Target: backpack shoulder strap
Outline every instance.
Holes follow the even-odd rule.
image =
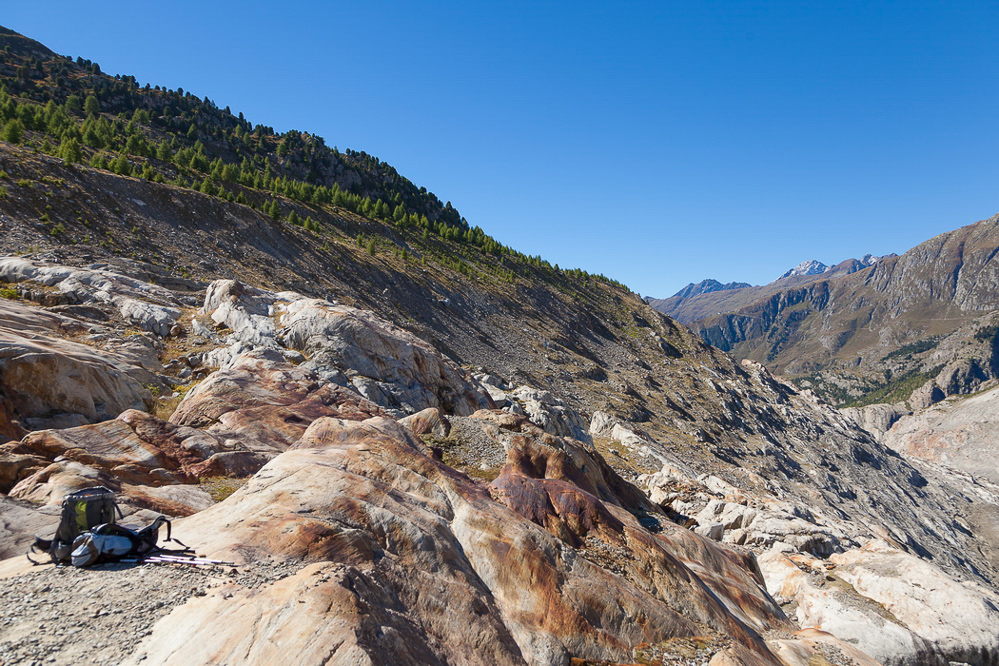
[[[45,554],[49,556],[49,562],[54,561],[50,550],[52,541],[43,539],[39,537],[35,537],[35,540],[33,541],[26,554],[28,561],[35,565],[39,565],[47,563],[32,558],[32,554]]]

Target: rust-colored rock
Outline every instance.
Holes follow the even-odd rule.
[[[287,362],[278,353],[267,351],[258,351],[240,356],[231,368],[213,373],[188,394],[171,417],[171,422],[183,426],[195,426],[205,428],[203,432],[223,444],[222,448],[235,453],[250,452],[256,455],[224,455],[210,463],[200,463],[196,473],[201,474],[231,470],[223,473],[253,473],[268,459],[286,450],[302,436],[311,423],[322,417],[334,417],[352,420],[362,420],[377,416],[387,416],[385,410],[351,390],[334,384],[324,384],[311,372]]]
[[[511,430],[520,430],[525,423],[529,423],[529,419],[525,416],[519,415],[504,411],[484,409],[477,411],[471,415],[471,418],[479,419],[493,424],[500,428]]]
[[[320,381],[313,373],[289,364],[275,351],[258,351],[241,355],[230,369],[215,372],[191,390],[170,417],[171,423],[195,427],[205,427],[217,421],[223,414],[245,408],[269,405],[289,405],[299,402],[321,386]]]
[[[26,436],[23,441],[24,446],[44,452],[52,458],[59,456],[84,464],[107,470],[123,465],[130,465],[137,469],[153,470],[158,468],[178,469],[179,465],[164,451],[142,440],[125,422],[116,419],[110,421],[60,430],[37,431]]]
[[[75,461],[65,459],[50,464],[43,469],[19,481],[9,493],[9,497],[45,504],[59,504],[66,495],[81,489],[93,486],[102,485],[116,491],[120,489],[120,484],[112,475]]]
[[[410,431],[391,419],[375,418],[362,422],[320,417],[291,449],[272,460],[227,500],[174,524],[177,535],[210,555],[247,563],[273,557],[316,564],[284,583],[262,591],[225,590],[182,607],[159,623],[143,652],[145,663],[228,661],[263,664],[273,657],[264,641],[245,642],[245,636],[267,633],[274,643],[311,655],[313,637],[343,626],[352,630],[339,649],[358,663],[566,663],[570,657],[626,660],[634,645],[709,631],[732,638],[748,656],[744,663],[778,663],[757,633],[769,629],[792,629],[780,611],[759,588],[740,556],[649,514],[662,533],[650,533],[636,517],[617,504],[634,488],[611,476],[593,452],[534,430],[540,438],[519,435],[521,449],[505,473],[507,489],[518,483],[538,504],[512,503],[517,507],[536,506],[542,523],[562,525],[555,535],[493,497],[486,488],[425,455]],[[385,642],[374,641],[356,607],[378,619],[387,607],[394,613],[376,621],[390,628]],[[310,612],[295,613],[291,598]],[[541,472],[532,476],[517,472],[522,468]],[[505,501],[511,496],[494,488]]]
[[[36,334],[28,338],[0,327],[0,392],[5,394],[15,412],[23,417],[43,416],[55,412],[80,414],[90,421],[113,417],[130,408],[141,408],[151,400],[151,395],[139,382],[128,374],[129,367],[84,345]]]
[[[0,441],[5,440],[19,440],[24,436],[25,430],[15,420],[15,413],[12,405],[6,397],[0,395]]]

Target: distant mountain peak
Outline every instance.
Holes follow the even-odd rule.
[[[695,284],[689,284],[674,295],[674,297],[687,298],[710,292],[738,289],[751,286],[747,283],[738,282],[734,282],[723,284],[716,280],[712,279],[707,279]]]
[[[816,260],[809,260],[801,263],[781,275],[778,279],[782,279],[790,277],[816,275],[826,272],[830,267]]]

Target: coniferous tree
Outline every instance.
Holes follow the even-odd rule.
[[[84,103],[84,111],[87,116],[97,116],[100,112],[100,106],[97,98],[93,95],[88,95]]]
[[[166,141],[162,141],[157,145],[156,156],[158,160],[165,161],[170,161],[172,157],[171,149],[169,145]]]
[[[117,157],[109,166],[113,172],[120,175],[131,176],[132,174],[132,168],[124,153],[120,153]]]
[[[67,99],[64,107],[66,112],[73,115],[79,115],[83,110],[83,104],[79,97],[75,94],[71,94]]]
[[[17,144],[22,141],[25,128],[25,125],[20,118],[15,118],[7,123],[3,133],[3,139],[11,143]]]
[[[95,152],[90,161],[90,166],[97,169],[108,169],[108,163],[106,158],[103,153]]]
[[[70,137],[62,142],[59,151],[59,157],[70,163],[78,163],[82,161],[83,157],[79,142],[76,138]]]

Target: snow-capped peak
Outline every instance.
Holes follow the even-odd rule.
[[[777,279],[781,279],[789,277],[800,276],[814,275],[822,273],[828,270],[828,266],[816,260],[810,260],[801,263],[795,267],[789,270]]]

